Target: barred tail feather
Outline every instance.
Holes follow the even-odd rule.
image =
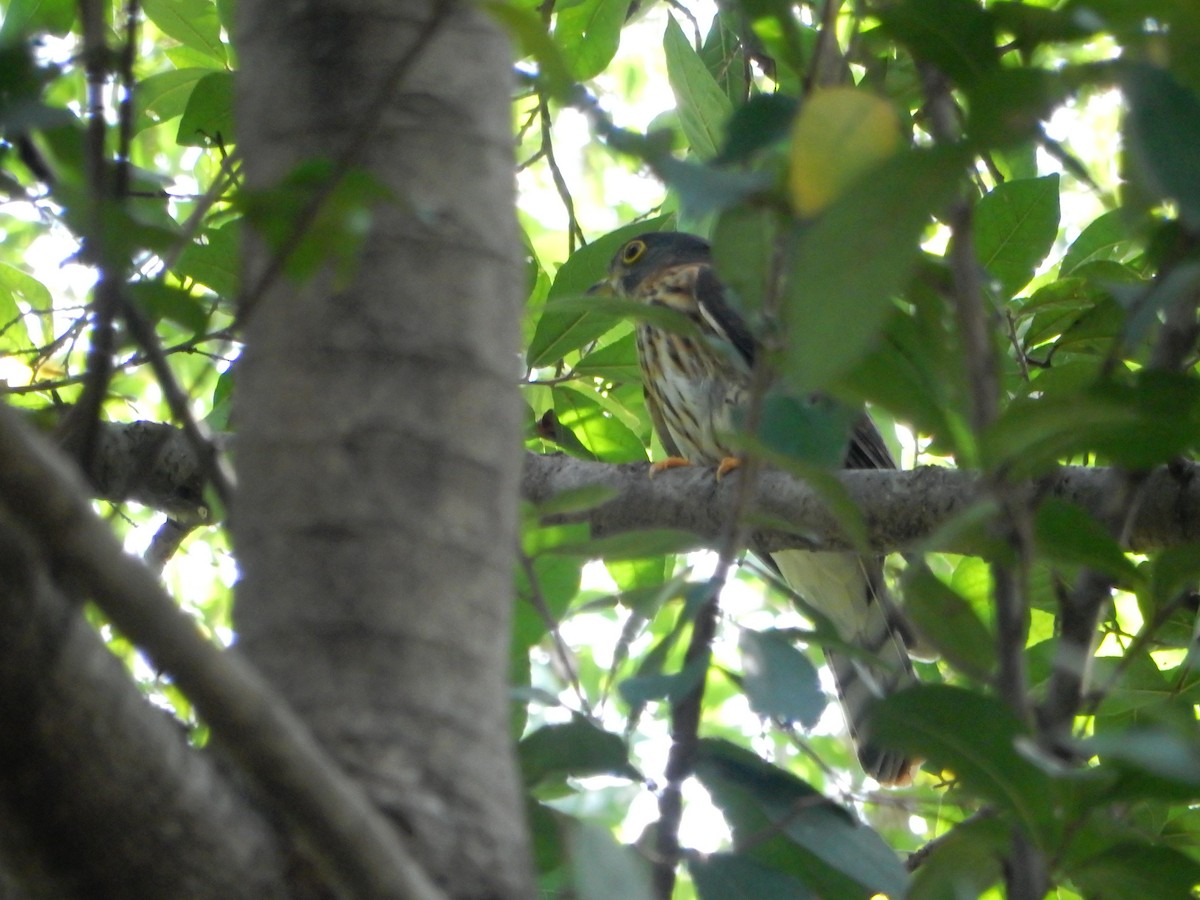
[[[830,619],[843,640],[863,650],[865,655],[849,655],[831,651],[825,654],[836,684],[841,705],[863,769],[882,784],[901,784],[909,782],[915,762],[899,752],[881,749],[870,741],[867,720],[870,704],[917,682],[896,611],[884,585],[881,561],[850,554],[783,551],[771,556],[786,583],[807,602]]]

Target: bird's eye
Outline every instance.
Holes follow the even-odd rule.
[[[622,252],[621,257],[622,263],[626,265],[630,265],[634,263],[642,256],[646,249],[646,243],[640,240],[633,240],[626,244]]]

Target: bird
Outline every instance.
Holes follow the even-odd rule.
[[[761,348],[714,269],[710,243],[692,234],[665,231],[642,234],[625,242],[611,259],[606,278],[592,289],[683,314],[695,327],[691,329],[664,328],[652,317],[637,321],[635,339],[646,404],[654,429],[669,457],[652,465],[651,474],[680,465],[716,466],[718,478],[741,464],[733,437],[739,414],[748,402],[754,366]],[[879,746],[870,738],[868,708],[875,701],[917,682],[906,642],[905,627],[884,582],[883,559],[844,552],[816,552],[789,549],[764,555],[788,587],[833,623],[841,640],[861,652],[850,654],[826,648],[825,655],[862,769],[881,784],[900,785],[910,782],[917,762],[901,752]],[[843,463],[844,468],[896,468],[895,463],[875,424],[865,410],[855,423]]]

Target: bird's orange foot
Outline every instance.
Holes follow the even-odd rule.
[[[738,468],[742,465],[742,460],[737,457],[727,456],[721,460],[716,471],[716,477],[718,480],[730,472]]]
[[[674,468],[690,466],[691,462],[683,457],[672,456],[652,464],[649,470],[649,477],[653,477],[662,472]]]

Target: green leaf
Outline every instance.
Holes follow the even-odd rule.
[[[1192,541],[1177,546],[1166,548],[1155,557],[1152,564],[1151,587],[1156,606],[1160,607],[1173,600],[1184,590],[1193,589],[1200,576],[1200,542]]]
[[[537,504],[536,508],[538,516],[545,517],[583,512],[600,506],[617,496],[618,492],[613,488],[604,485],[592,484],[562,491],[542,502]]]
[[[1200,263],[1193,261],[1175,266],[1154,282],[1148,291],[1141,285],[1110,285],[1110,292],[1127,312],[1123,332],[1130,344],[1138,342],[1153,328],[1158,325],[1163,313],[1180,301],[1190,302],[1200,284]],[[1093,263],[1093,268],[1103,263]]]
[[[773,210],[749,206],[737,206],[721,214],[714,229],[712,241],[713,264],[722,281],[730,291],[734,302],[744,318],[751,322],[763,309],[773,272],[774,259],[780,227],[780,216]]]
[[[603,774],[639,780],[639,775],[629,762],[627,749],[623,740],[617,735],[603,730],[581,716],[574,716],[570,722],[543,726],[521,740],[517,750],[518,761],[525,786],[530,788],[571,777],[583,777]]]
[[[31,344],[30,337],[24,318],[24,314],[18,306],[11,291],[0,285],[0,350],[7,351],[18,351],[28,349]]]
[[[1032,279],[1035,270],[1053,245],[1059,222],[1059,176],[1055,174],[1039,178],[1002,182],[979,201],[975,209],[974,234],[977,256],[983,266],[1000,284],[1003,297],[1012,297]]]
[[[215,4],[210,0],[143,0],[142,8],[148,19],[164,33],[190,48],[210,57],[223,67],[227,62],[227,53],[220,37],[221,25]]]
[[[607,412],[593,396],[565,385],[552,387],[555,413],[559,424],[572,431],[583,447],[594,459],[609,462],[644,462],[647,458],[646,449],[639,437],[631,431],[629,427]]]
[[[739,642],[743,663],[743,686],[751,707],[758,715],[798,722],[807,729],[815,726],[827,704],[827,699],[820,686],[816,670],[805,654],[801,652],[780,632],[773,630],[758,632],[744,628],[740,633]]]
[[[165,320],[171,321],[196,335],[204,333],[209,321],[209,304],[200,297],[193,296],[190,292],[157,280],[133,282],[127,288],[131,301],[154,322]]]
[[[1062,563],[1091,567],[1120,579],[1127,585],[1138,585],[1143,581],[1142,576],[1109,532],[1089,513],[1077,505],[1052,497],[1042,503],[1035,516],[1035,536],[1038,548],[1050,559]]]
[[[730,8],[719,12],[714,17],[707,36],[700,51],[700,55],[709,71],[733,104],[745,101],[749,87],[749,76],[745,50],[736,28],[730,22],[737,22],[741,11]]]
[[[138,82],[134,97],[134,134],[139,133],[145,129],[182,115],[198,81],[214,70],[198,67],[164,71],[150,76]]]
[[[218,140],[227,145],[234,143],[233,97],[234,93],[234,77],[232,72],[213,72],[199,79],[192,91],[182,115],[176,139],[180,146],[206,146]]]
[[[1062,458],[1089,451],[1096,452],[1121,465],[1141,469],[1163,463],[1200,442],[1200,382],[1185,376],[1143,369],[1131,384],[1105,383],[1074,394],[1016,401],[1009,406],[983,438],[984,458],[991,465],[1008,465],[1012,472],[1028,473],[1038,471]]]
[[[915,317],[896,312],[890,314],[881,339],[852,370],[838,382],[839,396],[848,391],[851,398],[883,407],[899,419],[913,424],[923,433],[932,435],[964,465],[974,458],[975,452],[961,401],[961,369],[952,336],[942,325],[942,315]]]
[[[745,161],[761,150],[786,140],[799,107],[797,99],[781,94],[759,94],[737,108],[728,124],[726,138],[716,162],[729,163]]]
[[[569,832],[568,841],[571,856],[574,891],[572,895],[580,900],[611,900],[616,897],[625,900],[654,900],[655,894],[652,888],[652,874],[650,865],[644,856],[631,847],[618,844],[609,831],[595,825],[580,823]]]
[[[722,740],[701,739],[694,771],[732,828],[736,847],[753,838],[742,855],[756,862],[799,877],[820,896],[848,897],[879,892],[894,897],[904,896],[909,878],[895,854],[873,830],[857,822],[849,813],[824,798],[809,785],[783,769],[771,765],[749,751]]]
[[[874,707],[871,722],[873,738],[882,744],[925,758],[938,768],[953,771],[970,790],[1013,813],[1041,845],[1048,845],[1056,827],[1050,778],[1016,750],[1017,741],[1029,738],[1011,711],[996,698],[949,685],[921,685],[883,699]]]
[[[894,157],[903,144],[897,110],[891,102],[868,91],[852,87],[828,87],[816,92],[805,102],[794,123],[788,154],[788,194],[793,208],[802,219],[814,218],[853,185],[866,179],[888,159]]]
[[[693,152],[703,159],[711,159],[716,156],[723,139],[726,124],[732,113],[732,104],[715,80],[673,16],[669,16],[663,43],[669,81],[676,100],[681,126]]]
[[[1130,66],[1123,83],[1131,106],[1125,130],[1131,160],[1149,188],[1159,196],[1171,198],[1178,204],[1180,217],[1191,230],[1200,229],[1200,170],[1191,153],[1181,153],[1179,149],[1200,147],[1200,99],[1195,92],[1181,85],[1165,70],[1144,63]]]
[[[504,26],[519,45],[518,57],[533,57],[538,65],[538,79],[546,94],[562,102],[566,101],[574,84],[574,79],[558,46],[546,31],[546,27],[541,18],[531,10],[526,10],[498,0],[486,0],[482,6]]]
[[[23,316],[25,312],[35,315],[49,315],[54,308],[54,303],[48,288],[39,280],[19,269],[6,263],[0,263],[0,328],[4,329],[3,333],[5,342],[16,348],[29,348],[30,336]]]
[[[710,662],[710,656],[705,653],[688,662],[678,672],[642,674],[625,679],[618,684],[618,690],[624,700],[632,707],[639,707],[655,700],[665,700],[672,704],[681,700],[690,693],[702,682]]]
[[[1148,654],[1131,650],[1124,658],[1104,656],[1093,659],[1095,674],[1093,683],[1102,686],[1103,696],[1094,718],[1094,734],[1099,735],[1119,735],[1132,724],[1167,721],[1175,710],[1179,709],[1180,686],[1169,681],[1166,675]],[[1187,712],[1190,726],[1192,713]]]
[[[931,850],[914,873],[910,897],[932,900],[960,900],[988,896],[988,888],[1000,881],[1002,874],[1001,862],[1010,852],[1012,835],[1006,824],[995,817],[985,817],[966,821],[955,826],[931,845]]]
[[[213,389],[211,410],[204,420],[205,425],[214,432],[224,432],[229,430],[229,422],[232,405],[233,389],[237,370],[236,366],[231,365],[219,374]]]
[[[1014,0],[997,0],[988,5],[988,9],[1000,27],[1013,33],[1018,44],[1025,49],[1032,49],[1040,44],[1071,41],[1085,38],[1096,33],[1099,22],[1095,17],[1082,15],[1067,9],[1052,9]]]
[[[9,45],[0,44],[0,126],[7,137],[14,137],[24,132],[47,129],[49,133],[66,139],[72,144],[70,160],[51,159],[51,168],[58,177],[64,176],[64,162],[76,163],[82,155],[82,142],[79,121],[69,110],[44,103],[41,99],[52,76],[52,70],[38,64],[33,57],[33,44],[19,41]]]
[[[598,349],[583,357],[571,369],[577,376],[597,377],[616,382],[633,382],[640,383],[642,376],[637,353],[635,336],[632,332]]]
[[[1056,349],[1114,337],[1119,333],[1125,322],[1125,313],[1107,291],[1094,285],[1089,278],[1072,276],[1052,282],[1038,289],[1021,307],[1021,318],[1030,318],[1023,337],[1025,348],[1034,348],[1053,339]],[[1084,273],[1103,263],[1094,262],[1077,269],[1077,273]],[[1127,276],[1122,281],[1137,282],[1136,276],[1126,270]],[[1109,280],[1110,291],[1114,282]]]
[[[561,50],[572,77],[578,81],[586,81],[600,74],[606,68],[618,49],[621,30],[628,8],[627,0],[585,0],[557,11],[554,38]]]
[[[65,35],[70,31],[75,19],[76,3],[71,0],[10,0],[5,7],[3,24],[0,28],[0,46],[13,45],[36,34],[46,32],[58,35]]]
[[[669,573],[666,557],[617,561],[619,560],[607,560],[604,567],[622,592],[641,591],[652,588],[660,588],[664,583]]]
[[[554,302],[547,302],[526,352],[526,363],[531,368],[539,368],[553,365],[569,353],[598,339],[615,327],[621,320],[612,307],[601,303],[592,303],[590,297],[581,298],[567,297]],[[582,298],[586,303],[568,302]]]
[[[931,218],[954,195],[964,160],[961,149],[943,150],[913,150],[899,154],[875,169],[873,175],[857,182],[833,202],[812,227],[801,233],[788,259],[782,311],[787,342],[779,370],[795,389],[806,392],[821,387],[851,368],[873,345],[890,309],[892,295],[904,286],[919,256],[921,238]]]
[[[202,231],[201,241],[190,242],[180,255],[172,271],[181,277],[192,279],[211,288],[214,293],[225,298],[234,298],[237,294],[240,282],[240,248],[241,226],[239,221],[233,221],[219,228]]]
[[[794,878],[734,853],[688,855],[686,863],[700,900],[793,900],[808,900],[817,897],[804,884]]]
[[[1133,428],[1116,424],[1098,429],[1090,441],[1098,452],[1118,464],[1137,469],[1142,469],[1166,462],[1200,443],[1200,382],[1190,376],[1148,369],[1139,372],[1131,384],[1108,384],[1097,386],[1096,393],[1136,414],[1139,423]]]
[[[1121,209],[1114,209],[1101,215],[1087,225],[1066,251],[1059,268],[1059,278],[1071,275],[1082,265],[1097,260],[1121,260],[1122,256],[1121,250],[1130,240],[1130,230],[1126,220],[1127,213]]]
[[[711,654],[699,654],[680,671],[671,675],[663,675],[669,657],[684,633],[685,628],[695,617],[688,615],[687,605],[675,619],[668,632],[643,654],[636,668],[636,675],[617,683],[618,692],[630,708],[629,721],[629,731],[650,701],[665,697],[684,696],[696,686],[706,676]]]
[[[764,191],[771,186],[774,180],[770,173],[724,169],[667,156],[649,160],[655,172],[679,197],[681,215],[697,218],[732,207],[751,196]]]
[[[236,26],[235,20],[236,0],[215,0],[219,20],[226,33],[233,34]]]
[[[526,353],[527,366],[537,368],[553,364],[569,352],[597,338],[613,327],[615,319],[605,311],[590,313],[585,309],[556,309],[556,300],[569,297],[579,297],[604,278],[612,258],[624,243],[640,234],[660,230],[670,222],[670,216],[660,216],[622,227],[578,250],[560,267],[550,288],[546,305]]]
[[[512,638],[514,657],[528,662],[529,649],[544,638],[553,621],[560,620],[579,591],[582,563],[581,559],[547,554],[532,559],[532,578],[526,566],[516,566],[515,588],[519,602],[515,604]],[[547,613],[551,618],[551,622],[545,621]]]
[[[966,128],[969,142],[979,147],[1011,148],[1015,150],[1041,139],[1041,124],[1070,91],[1065,78],[1060,74],[1034,68],[1002,67],[989,71],[968,88],[969,112]],[[1011,173],[1009,177],[1020,178],[1019,174]]]
[[[1097,754],[1105,765],[1112,765],[1176,785],[1185,790],[1179,799],[1193,799],[1200,796],[1200,750],[1197,746],[1194,733],[1184,733],[1161,726],[1151,725],[1135,725],[1118,731],[1097,734],[1081,743],[1085,752]]]
[[[670,553],[684,553],[703,548],[706,543],[690,532],[667,529],[634,531],[611,535],[582,542],[565,544],[551,548],[547,552],[607,559],[642,559]]]
[[[1139,900],[1143,898],[1195,897],[1195,886],[1200,883],[1200,863],[1175,849],[1132,841],[1105,848],[1103,852],[1070,867],[1069,876],[1086,897],[1098,900]]]
[[[538,875],[543,877],[564,867],[566,860],[566,851],[561,826],[567,817],[532,798],[526,795],[526,818],[532,843],[533,862]]]
[[[933,646],[945,660],[965,674],[980,680],[988,678],[995,668],[996,659],[994,639],[969,602],[922,564],[908,568],[904,580],[905,612],[923,639]]]
[[[840,469],[845,459],[851,431],[861,412],[823,398],[801,398],[789,393],[771,389],[762,404],[759,438],[766,449],[800,463],[828,469]]]
[[[525,526],[522,531],[522,552],[528,556],[533,557],[552,551],[563,546],[573,546],[589,540],[590,528],[585,522],[548,525],[540,523],[535,517],[530,516],[525,519]]]
[[[999,65],[992,17],[973,0],[905,0],[880,10],[879,14],[886,30],[908,47],[918,59],[931,63],[961,85],[967,86]]]

